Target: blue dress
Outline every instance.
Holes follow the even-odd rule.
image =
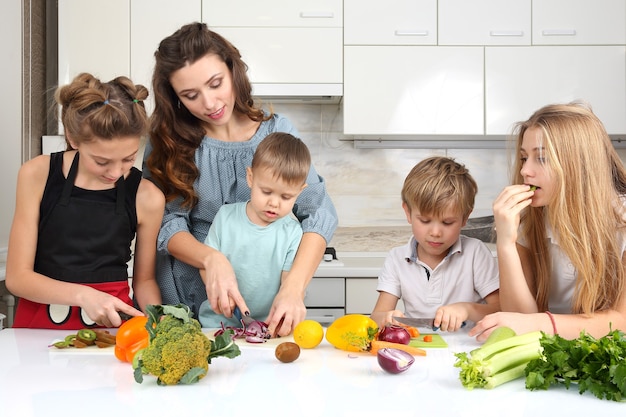
[[[278,114],[269,120],[261,123],[256,133],[250,140],[242,142],[226,142],[205,136],[195,154],[195,162],[199,172],[199,176],[194,183],[199,199],[198,204],[191,209],[181,207],[182,197],[166,204],[164,216],[157,243],[158,247],[156,278],[162,294],[163,304],[187,304],[198,318],[200,304],[207,299],[206,290],[198,269],[176,259],[168,253],[167,246],[170,238],[179,231],[188,231],[200,242],[204,242],[217,211],[224,204],[250,200],[250,190],[246,181],[246,168],[250,166],[254,152],[260,142],[269,134],[276,131],[290,133],[298,137],[298,132],[288,119]],[[326,190],[324,179],[318,175],[312,165],[307,180],[307,186],[299,196],[294,207],[294,213],[300,221],[304,232],[315,232],[330,241],[338,223],[336,210]],[[150,174],[144,163],[143,176],[149,178]],[[151,147],[148,143],[144,157],[144,161],[151,151]]]

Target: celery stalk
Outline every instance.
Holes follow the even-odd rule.
[[[454,366],[460,368],[459,377],[464,387],[470,389],[477,388],[492,388],[503,383],[523,376],[523,371],[528,362],[541,357],[542,349],[540,339],[542,335],[541,331],[537,331],[507,338],[472,351],[469,355],[464,352],[456,353],[457,361]],[[521,366],[522,374],[518,371]]]
[[[492,389],[507,382],[520,378],[522,378],[525,374],[525,370],[527,363],[525,362],[518,365],[508,369],[500,372],[492,376],[486,378],[486,383],[484,387],[486,389]]]
[[[533,359],[539,358],[541,354],[541,345],[538,339],[536,341],[525,344],[512,347],[498,352],[494,354],[484,363],[482,372],[484,377],[488,377],[493,376],[506,369],[527,363]]]
[[[486,346],[482,347],[471,353],[472,359],[480,360],[484,360],[496,353],[509,348],[530,343],[534,341],[538,343],[542,336],[541,330],[531,332],[507,338]]]

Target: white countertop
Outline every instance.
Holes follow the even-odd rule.
[[[427,357],[417,357],[413,366],[404,373],[396,375],[387,374],[380,369],[375,356],[366,353],[353,354],[335,349],[325,341],[315,349],[303,350],[299,359],[291,364],[279,363],[273,355],[277,342],[293,340],[288,336],[259,346],[238,342],[243,354],[235,359],[216,358],[210,366],[208,375],[196,384],[185,386],[157,386],[153,377],[146,377],[142,385],[135,383],[131,366],[116,359],[112,349],[62,350],[47,347],[49,343],[68,335],[67,331],[8,329],[0,331],[0,408],[3,416],[38,417],[58,417],[70,415],[101,416],[167,416],[198,415],[214,417],[232,416],[311,417],[360,416],[491,416],[622,415],[625,409],[623,404],[597,399],[590,394],[579,395],[575,387],[569,391],[562,387],[554,387],[546,391],[527,391],[522,378],[491,390],[465,390],[458,379],[458,369],[453,367],[453,352],[468,351],[479,345],[465,333],[443,334],[450,347],[442,349],[428,349]]]

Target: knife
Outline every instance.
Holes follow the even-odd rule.
[[[242,314],[238,306],[236,306],[233,312],[233,315],[245,326],[246,326],[255,321],[249,314]]]
[[[420,318],[400,317],[394,316],[393,319],[403,324],[414,327],[419,327],[431,329],[434,331],[438,331],[439,327],[434,326],[434,318]],[[465,327],[466,322],[462,322],[461,328]]]

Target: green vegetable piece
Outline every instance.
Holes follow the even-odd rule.
[[[84,342],[92,342],[96,340],[97,336],[96,332],[90,329],[83,329],[79,330],[75,337],[80,340]]]
[[[537,188],[537,186],[534,186],[534,185],[530,187],[530,191],[535,191]]]
[[[138,359],[133,361],[134,375],[136,382],[143,383],[144,375],[149,374],[157,377],[157,385],[189,384],[197,382],[207,374],[211,359],[218,356],[235,357],[240,354],[239,347],[232,341],[232,331],[217,336],[213,342],[203,333],[200,323],[193,318],[189,307],[182,305],[173,306],[149,305],[146,309],[147,320],[146,327],[150,336],[150,344],[134,357]]]
[[[562,384],[568,389],[573,384],[577,384],[579,393],[590,392],[598,398],[621,402],[626,400],[626,335],[620,330],[612,330],[606,335],[597,339],[583,331],[578,338],[571,340],[564,339],[558,335],[543,335],[540,341],[543,351],[543,356],[529,362],[525,370],[526,378],[526,388],[530,390],[547,389],[552,385]]]
[[[524,369],[529,362],[541,357],[541,342],[542,332],[537,331],[519,335],[513,336],[498,340],[492,342],[472,351],[469,355],[464,352],[456,353],[457,360],[454,366],[461,369],[459,375],[461,382],[466,389],[481,388],[493,388],[504,383],[524,376]],[[502,331],[498,338],[508,335],[507,331]]]
[[[511,337],[516,336],[515,331],[508,327],[498,327],[491,333],[487,339],[480,348],[475,349],[471,352],[472,354],[480,349],[488,346],[494,343]]]
[[[535,342],[538,344],[543,332],[537,331],[527,333],[507,338],[492,343],[486,346],[483,346],[472,353],[472,359],[482,360],[487,359],[496,353],[517,346]]]

